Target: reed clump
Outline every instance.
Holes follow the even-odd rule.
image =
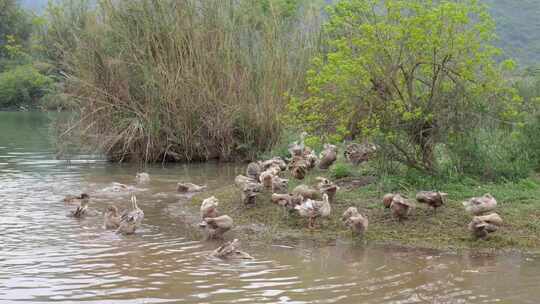
[[[309,58],[318,48],[321,8],[309,1],[298,1],[295,7],[280,5],[276,1],[170,0],[153,0],[121,1],[103,0],[95,8],[75,11],[77,22],[51,22],[51,24],[76,24],[78,28],[69,30],[69,35],[52,35],[56,41],[49,42],[60,50],[59,63],[66,80],[65,91],[77,101],[78,119],[63,132],[63,136],[70,136],[76,131],[88,145],[98,148],[114,161],[138,161],[147,162],[250,158],[256,153],[270,148],[280,137],[280,116],[284,109],[286,96],[298,93],[304,89],[303,81]],[[66,18],[60,15],[50,14],[50,18]]]

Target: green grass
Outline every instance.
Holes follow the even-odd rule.
[[[220,199],[220,211],[233,217],[236,225],[241,227],[242,237],[250,239],[262,239],[268,241],[290,239],[308,239],[320,242],[326,242],[338,239],[350,240],[357,239],[341,222],[340,218],[345,209],[353,205],[369,218],[369,228],[362,241],[371,244],[388,244],[446,250],[477,250],[482,251],[505,250],[540,251],[540,199],[540,178],[532,177],[515,182],[497,183],[482,183],[468,178],[444,181],[426,177],[424,184],[420,178],[412,180],[394,176],[392,177],[371,178],[373,182],[367,185],[353,188],[342,185],[332,206],[332,214],[330,218],[319,222],[320,228],[313,231],[306,229],[306,220],[294,214],[289,214],[270,202],[270,193],[264,193],[258,197],[257,206],[250,208],[243,207],[240,201],[240,194],[233,184],[194,197],[191,203],[193,210],[197,210],[203,198],[214,195]],[[497,211],[504,220],[504,226],[486,240],[474,240],[466,228],[472,217],[465,212],[461,202],[473,196],[479,196],[490,192],[498,201]],[[407,220],[400,223],[392,217],[389,211],[382,206],[381,199],[386,192],[399,192],[413,199],[417,191],[434,189],[449,193],[447,204],[434,213],[432,209],[420,203]],[[303,182],[291,179],[289,186],[291,190],[300,183],[314,185],[316,176],[330,176],[333,170],[321,171],[314,169]],[[367,180],[365,174],[371,171],[365,167],[354,168],[354,177]],[[255,232],[248,228],[254,224],[264,227],[261,231]]]

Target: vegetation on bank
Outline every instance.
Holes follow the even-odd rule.
[[[311,56],[317,49],[320,8],[315,1],[158,1],[143,0],[135,2],[100,1],[95,10],[79,2],[76,10],[63,5],[50,11],[50,33],[43,43],[48,46],[48,56],[54,59],[67,76],[64,90],[76,99],[79,120],[66,129],[79,132],[87,144],[100,148],[111,160],[153,162],[202,160],[218,158],[224,160],[253,157],[256,152],[269,149],[277,142],[282,128],[279,118],[284,109],[285,94],[293,95],[302,93],[304,76]]]
[[[349,172],[347,177],[334,179],[341,188],[337,193],[330,218],[319,221],[319,228],[312,230],[307,228],[307,220],[278,206],[271,203],[269,191],[258,196],[256,206],[246,209],[240,198],[240,191],[233,185],[226,185],[193,197],[189,204],[189,208],[196,213],[203,198],[213,195],[220,200],[219,211],[234,218],[237,233],[247,239],[260,239],[277,242],[283,242],[299,240],[312,240],[317,243],[341,241],[371,244],[384,244],[419,247],[444,250],[478,250],[482,251],[503,250],[520,250],[528,252],[538,252],[540,248],[540,199],[540,178],[535,176],[517,181],[509,181],[496,183],[484,182],[470,178],[436,178],[411,171],[405,171],[402,175],[386,176],[378,176],[372,162],[355,167],[339,159],[332,169],[325,171],[315,169],[302,181],[291,179],[289,185],[290,190],[300,183],[314,185],[316,176],[334,177],[337,168],[347,167]],[[497,211],[504,220],[504,225],[486,240],[474,240],[467,227],[472,218],[464,209],[461,201],[490,192],[498,201]],[[415,194],[419,191],[435,189],[447,192],[449,201],[435,213],[428,205],[419,204],[406,221],[398,222],[382,204],[382,195],[391,192],[399,192],[414,200]],[[360,212],[369,218],[369,227],[363,238],[353,234],[341,221],[341,217],[346,208],[356,206]]]
[[[40,27],[40,19],[32,15],[21,8],[16,0],[0,0],[0,109],[11,108],[34,108],[42,105],[42,98],[52,91],[54,81],[49,70],[51,66],[39,60],[37,45],[34,44],[33,37],[36,28]]]

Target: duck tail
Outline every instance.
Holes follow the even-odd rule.
[[[135,194],[132,194],[131,199],[132,204],[132,208],[135,210],[138,209],[137,202]]]

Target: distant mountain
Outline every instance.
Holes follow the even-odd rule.
[[[517,59],[523,65],[540,64],[540,0],[480,0],[490,6],[490,11],[497,24],[497,32],[500,38],[500,46],[504,49],[507,56]],[[37,13],[41,13],[47,5],[48,0],[19,0],[25,8],[29,9]],[[328,2],[334,2],[337,0],[325,0]]]
[[[497,26],[497,32],[500,38],[500,46],[504,49],[507,56],[517,59],[523,65],[540,64],[540,0],[484,0],[490,7],[490,11],[496,22]]]

